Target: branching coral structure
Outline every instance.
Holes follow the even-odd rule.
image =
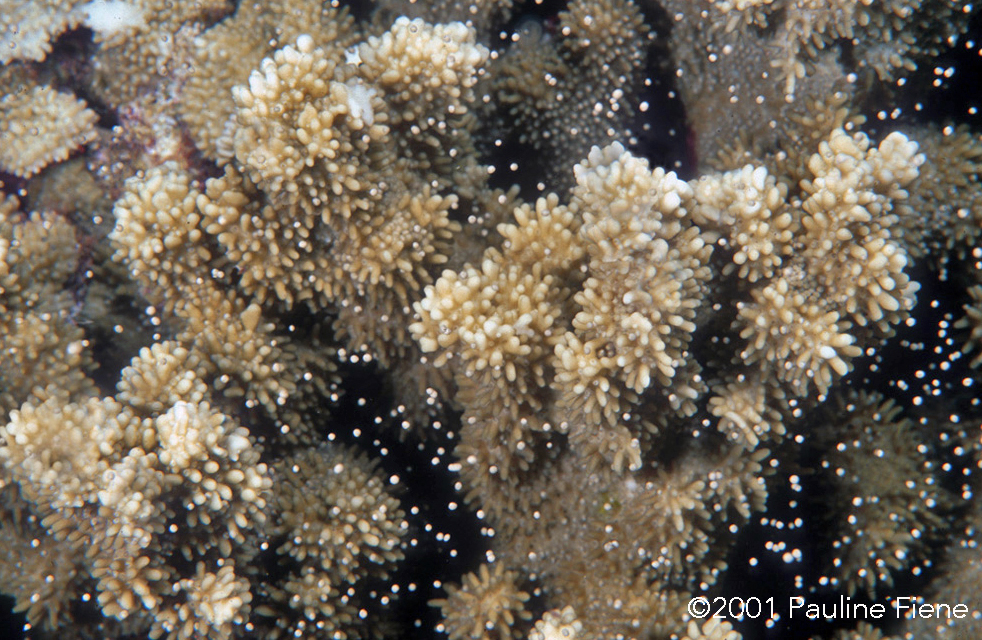
[[[982,138],[972,124],[904,115],[925,70],[971,28],[972,7],[952,0],[667,0],[475,1],[163,0],[0,0],[0,542],[0,584],[28,636],[42,638],[449,638],[453,640],[736,640],[763,637],[975,637],[982,611],[978,546],[982,407],[975,395],[982,337]],[[749,582],[767,584],[773,598],[886,600],[916,594],[926,606],[963,604],[966,620],[797,619],[783,611],[700,619],[690,603],[734,597]]]

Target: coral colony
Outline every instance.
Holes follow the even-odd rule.
[[[982,638],[982,507],[978,501],[982,408],[976,396],[982,362],[982,144],[973,103],[934,108],[962,72],[942,61],[981,54],[972,4],[956,0],[358,0],[0,0],[0,587],[19,633],[34,638],[383,638],[651,640]]]

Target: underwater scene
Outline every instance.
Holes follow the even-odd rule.
[[[982,640],[982,265],[982,10],[956,0],[0,0],[0,639],[589,640]]]

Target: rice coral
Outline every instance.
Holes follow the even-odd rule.
[[[455,638],[738,638],[728,620],[691,620],[690,599],[728,595],[743,573],[771,575],[775,598],[785,593],[893,595],[916,572],[930,599],[971,598],[979,449],[976,350],[979,136],[958,123],[909,122],[920,76],[910,74],[969,27],[967,7],[945,0],[825,3],[794,0],[573,0],[564,6],[496,0],[383,0],[347,6],[313,0],[55,2],[40,25],[18,0],[2,1],[0,45],[0,129],[0,433],[0,580],[34,633],[43,636],[189,638],[386,638],[441,631]],[[972,626],[916,629],[910,633],[971,633]],[[839,632],[876,637],[883,630],[862,625]]]

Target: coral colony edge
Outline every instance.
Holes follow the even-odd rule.
[[[9,615],[3,638],[448,638],[456,640],[982,639],[982,504],[978,499],[982,453],[982,138],[978,113],[982,23],[971,3],[952,0],[406,0],[0,0],[0,592]]]

